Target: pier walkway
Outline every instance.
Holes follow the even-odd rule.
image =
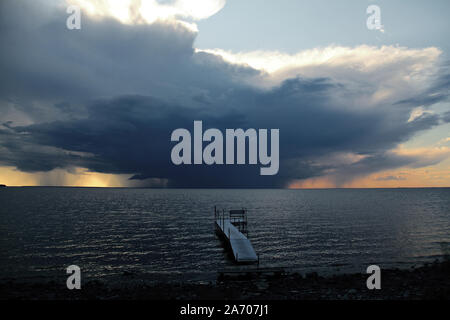
[[[229,245],[232,251],[235,261],[239,263],[247,263],[258,262],[258,257],[250,241],[238,228],[240,224],[245,223],[246,225],[246,220],[242,219],[236,219],[231,216],[233,209],[230,213],[230,217],[220,216],[216,216],[215,224],[218,229],[222,234]]]

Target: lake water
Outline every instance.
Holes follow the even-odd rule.
[[[444,254],[449,254],[450,234],[450,189],[342,189],[326,190],[158,189],[126,189],[29,187],[0,189],[0,258],[1,278],[36,279],[65,276],[65,267],[74,264],[81,267],[83,276],[92,279],[106,279],[112,276],[121,276],[125,272],[160,281],[171,280],[203,280],[214,279],[218,269],[233,265],[214,232],[213,207],[228,209],[248,208],[249,237],[264,267],[283,267],[302,272],[314,271],[324,274],[343,272],[364,272],[367,265],[376,264],[383,268],[390,267],[406,268],[443,258]]]

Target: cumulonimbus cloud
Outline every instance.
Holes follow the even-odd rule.
[[[143,24],[128,24],[112,19],[83,18],[83,28],[73,33],[65,28],[65,10],[58,11],[60,15],[33,14],[28,20],[20,18],[34,5],[17,8],[17,1],[4,1],[2,5],[0,25],[2,43],[8,44],[0,54],[1,77],[0,100],[0,163],[28,172],[50,171],[55,168],[83,167],[96,172],[132,175],[134,180],[157,179],[170,186],[224,186],[235,187],[286,186],[293,180],[310,178],[332,173],[338,181],[346,182],[353,177],[402,166],[418,166],[443,160],[444,154],[429,155],[392,153],[396,148],[419,132],[430,129],[446,120],[446,116],[426,111],[430,104],[417,104],[433,97],[435,102],[446,101],[449,89],[443,84],[448,75],[440,60],[440,52],[437,48],[411,49],[400,47],[333,47],[311,50],[291,56],[268,53],[261,57],[261,67],[254,63],[254,54],[244,54],[234,60],[219,51],[197,50],[193,47],[196,32],[177,24],[162,21]],[[170,163],[170,133],[177,128],[191,128],[194,120],[202,120],[205,127],[226,128],[280,128],[280,170],[277,176],[261,177],[256,166],[205,166],[177,167]],[[413,111],[422,108],[420,114]]]

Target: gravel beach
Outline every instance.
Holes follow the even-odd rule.
[[[394,269],[382,270],[381,279],[381,290],[368,290],[366,286],[367,274],[348,274],[323,277],[313,273],[304,274],[290,273],[282,275],[242,276],[230,278],[223,278],[214,282],[147,283],[134,274],[124,274],[121,280],[112,284],[99,281],[89,281],[83,284],[81,290],[69,290],[63,285],[54,281],[38,283],[26,283],[14,280],[4,280],[0,282],[0,299],[39,300],[172,300],[302,300],[421,300],[450,299],[450,261],[444,261],[406,270]]]

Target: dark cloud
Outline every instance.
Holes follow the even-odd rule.
[[[101,97],[113,97],[128,94],[136,94],[149,95],[171,101],[182,101],[186,105],[200,104],[198,96],[218,96],[237,87],[236,79],[243,79],[260,73],[254,69],[227,64],[220,57],[205,53],[194,53],[193,44],[196,33],[176,23],[156,23],[149,25],[124,25],[113,19],[94,20],[83,14],[81,30],[67,30],[65,21],[68,16],[64,8],[55,8],[44,13],[42,8],[53,8],[43,1],[4,0],[1,5],[0,34],[2,46],[0,53],[0,99],[6,99],[15,104],[16,109],[33,116],[33,120],[38,121],[54,120],[55,116],[60,114],[59,104],[70,104],[82,109],[87,101]]]
[[[322,174],[329,166],[313,166],[306,160],[315,156],[322,156],[335,151],[372,154],[369,158],[349,167],[340,166],[341,172],[351,172],[352,176],[407,164],[412,159],[390,158],[383,155],[386,149],[399,142],[408,139],[415,131],[429,128],[439,122],[435,116],[428,116],[412,125],[404,121],[405,125],[392,127],[384,124],[382,114],[355,114],[331,109],[321,102],[319,97],[328,94],[321,83],[316,89],[309,80],[305,83],[311,98],[306,105],[302,100],[293,100],[298,91],[291,91],[291,96],[280,94],[292,90],[292,79],[269,94],[252,92],[255,102],[244,110],[234,109],[215,110],[208,107],[198,108],[170,105],[156,98],[141,96],[125,96],[109,100],[97,101],[87,108],[89,112],[87,118],[30,125],[11,128],[7,140],[11,135],[15,139],[3,144],[13,156],[5,161],[24,171],[41,171],[63,166],[82,166],[98,172],[134,174],[134,179],[167,178],[170,186],[219,186],[223,187],[240,186],[254,187],[283,186],[290,180],[305,178]],[[178,128],[186,128],[193,132],[193,120],[203,120],[204,129],[219,128],[224,132],[226,128],[280,128],[280,171],[277,176],[259,177],[259,166],[176,166],[171,163],[170,152],[174,144],[170,142],[171,132]],[[59,150],[68,150],[93,156],[82,157],[58,153],[36,158],[35,153],[22,149],[27,145],[50,146]],[[301,79],[296,79],[298,90],[303,91]],[[311,99],[315,90],[317,94],[316,100]],[[42,161],[42,167],[37,166]]]
[[[294,77],[271,89],[260,89],[250,83],[262,74],[253,68],[226,63],[221,57],[193,50],[195,33],[175,24],[160,24],[129,26],[107,19],[97,21],[84,17],[81,31],[70,31],[65,28],[65,11],[57,10],[49,15],[39,10],[26,19],[35,5],[6,1],[2,5],[0,33],[3,46],[0,55],[0,100],[8,102],[14,110],[29,117],[32,124],[16,124],[3,115],[0,130],[0,162],[28,172],[47,171],[57,168],[84,167],[96,172],[132,174],[134,179],[160,178],[169,180],[169,186],[192,187],[263,187],[284,186],[291,180],[319,176],[333,169],[341,182],[355,176],[416,163],[420,159],[392,155],[387,151],[418,133],[439,124],[439,115],[425,114],[408,123],[410,112],[419,99],[402,99],[401,106],[394,104],[380,104],[371,108],[361,105],[360,109],[349,108],[341,97],[351,90],[347,85],[327,77],[310,78]],[[176,166],[171,163],[170,152],[174,144],[170,142],[170,134],[177,128],[192,129],[194,120],[202,120],[205,128],[257,128],[280,128],[280,170],[277,176],[259,176],[259,166],[238,165],[230,166]],[[337,152],[365,155],[364,160],[349,164],[317,164],[314,160]],[[440,81],[433,92],[443,88]]]

